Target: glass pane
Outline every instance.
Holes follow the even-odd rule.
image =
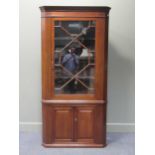
[[[94,79],[95,57],[95,22],[93,21],[56,21],[55,24],[55,55],[54,53],[55,61],[55,93],[58,94],[90,94],[94,93],[94,83],[95,79]]]
[[[94,73],[95,75],[94,70],[94,66],[93,65],[89,65],[85,70],[78,75],[78,79],[80,79],[89,89],[93,89],[94,85],[93,86],[94,82]]]

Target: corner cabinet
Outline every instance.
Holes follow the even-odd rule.
[[[48,147],[104,147],[106,144],[106,118],[107,96],[107,63],[108,41],[108,16],[110,8],[108,7],[71,7],[45,6],[40,7],[41,11],[42,41],[42,101],[43,123],[43,146]]]

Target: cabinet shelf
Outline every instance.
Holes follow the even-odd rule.
[[[64,47],[57,49],[55,49],[55,53],[62,53],[62,48]],[[91,53],[95,53],[94,49],[89,48],[89,52]]]
[[[55,37],[55,41],[59,41],[60,39],[60,41],[67,40],[72,40],[74,38],[72,37]],[[95,38],[88,38],[85,40],[95,40]],[[76,40],[75,42],[77,42]]]
[[[89,80],[94,80],[95,78],[91,76],[77,76],[78,79]],[[58,76],[54,79],[68,79],[72,77],[73,76],[65,76],[61,77],[63,76],[58,77]]]
[[[76,94],[80,94],[78,93],[82,94],[80,93],[93,94],[94,92],[94,88],[88,88],[88,90],[86,90],[84,89],[79,91],[77,90],[78,91],[74,90],[75,95]],[[60,88],[55,88],[55,91],[59,93],[57,94],[62,94],[60,93],[64,92],[64,90]],[[65,94],[72,94],[72,91],[70,90],[66,91],[68,90],[65,90]],[[76,92],[76,93],[75,94],[75,92]]]

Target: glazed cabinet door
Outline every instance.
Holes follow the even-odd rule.
[[[103,99],[103,81],[104,72],[103,74],[105,60],[103,60],[104,56],[104,50],[105,48],[103,39],[104,33],[103,29],[104,25],[104,21],[100,19],[92,18],[85,19],[77,18],[73,19],[73,18],[58,18],[53,19],[43,19],[42,23],[47,27],[45,32],[43,28],[43,33],[44,41],[46,38],[46,42],[43,42],[43,57],[42,55],[43,63],[42,67],[43,71],[43,99],[66,99],[79,99],[83,100],[87,99]]]
[[[106,60],[107,56],[106,51],[106,38],[104,37],[106,34],[106,24],[105,20],[93,18],[85,19],[78,18],[74,19],[70,18],[54,19],[49,18],[47,19],[42,19],[42,23],[43,27],[42,32],[43,41],[42,46],[43,50],[42,55],[42,73],[43,95],[43,99],[77,99],[77,98],[82,100],[85,99],[105,99],[106,95],[106,89],[102,89],[106,86]]]
[[[54,107],[54,123],[53,121],[54,125],[54,141],[57,142],[68,142],[72,141],[73,137],[73,109],[70,107]]]
[[[76,121],[77,122],[76,127],[76,138],[78,142],[87,143],[93,143],[94,141],[94,124],[95,126],[94,117],[95,107],[91,106],[81,106],[76,108],[76,117],[74,118]]]

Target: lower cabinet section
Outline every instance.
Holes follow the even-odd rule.
[[[59,105],[43,104],[43,145],[47,147],[97,147],[101,147],[105,146],[106,142],[106,137],[105,133],[106,127],[105,123],[106,121],[105,115],[106,109],[105,105]]]

